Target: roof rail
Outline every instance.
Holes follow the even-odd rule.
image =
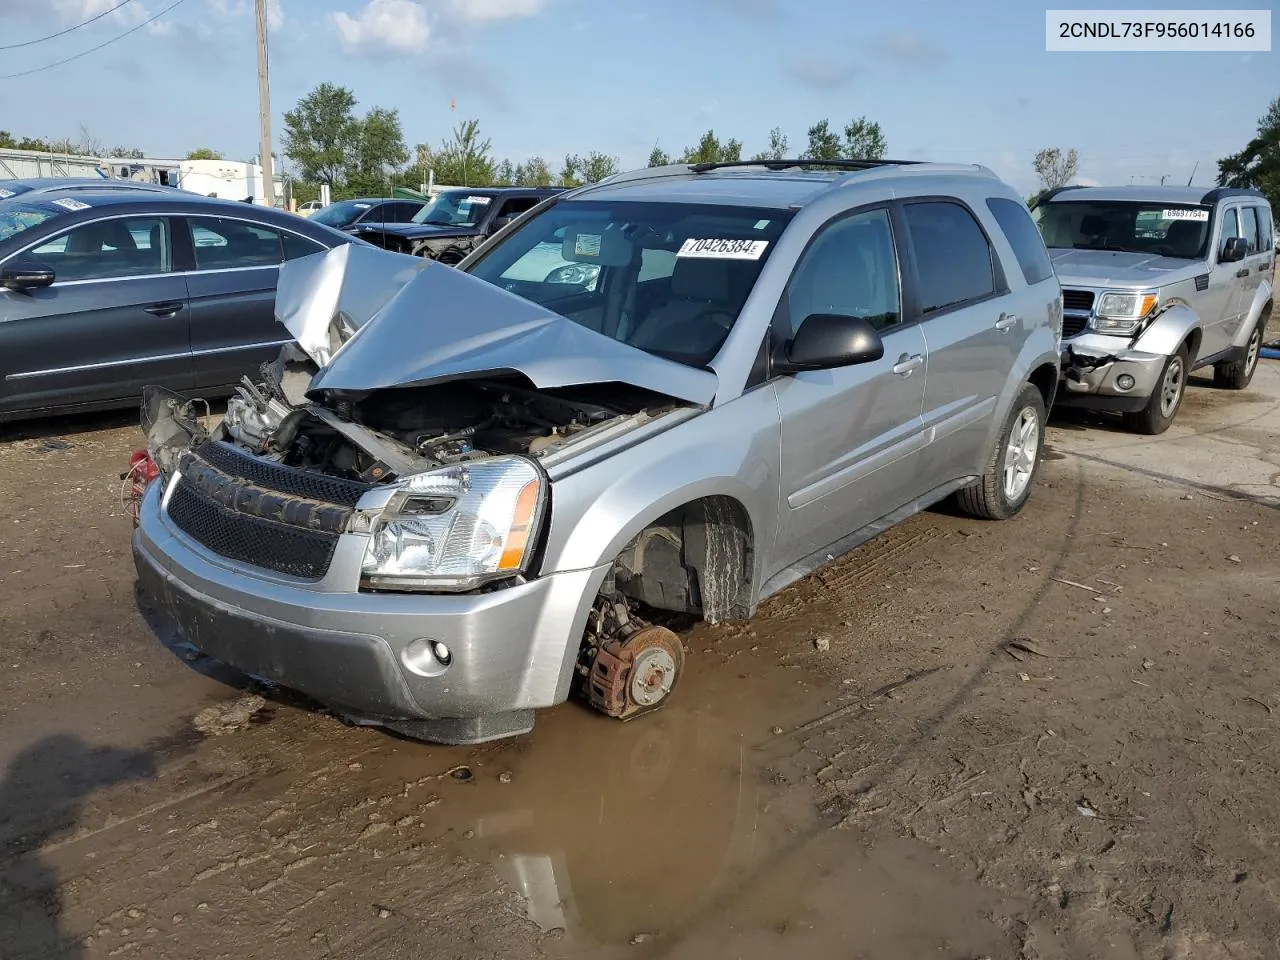
[[[1221,200],[1236,197],[1262,198],[1266,196],[1259,190],[1252,188],[1237,188],[1220,187],[1211,189],[1204,194],[1200,201],[1201,204],[1213,204]]]
[[[913,164],[922,161],[847,158],[843,159],[774,159],[702,162],[690,165],[686,168],[695,173],[701,173],[728,168],[760,166],[770,170],[777,171],[799,167],[807,167],[858,170],[869,169],[882,166]]]
[[[1083,189],[1087,186],[1080,184],[1074,184],[1048,189],[1036,195],[1033,206],[1046,202],[1064,191],[1075,189]]]

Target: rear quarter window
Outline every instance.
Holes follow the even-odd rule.
[[[1051,278],[1055,273],[1041,235],[1032,219],[1028,210],[1023,204],[1004,198],[988,198],[987,205],[1012,249],[1027,283],[1033,285]]]
[[[992,296],[996,291],[993,252],[982,229],[971,213],[961,204],[950,201],[908,202],[904,210],[918,274],[917,281],[921,312],[926,315]]]

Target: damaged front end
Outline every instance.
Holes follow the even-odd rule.
[[[484,595],[506,587],[538,587],[536,568],[551,509],[553,479],[696,414],[714,399],[715,374],[668,361],[600,335],[544,308],[449,267],[356,245],[283,264],[276,313],[295,338],[257,377],[244,379],[219,423],[208,428],[197,415],[199,404],[165,392],[150,392],[143,425],[148,429],[149,460],[163,486],[154,508],[191,542],[237,564],[319,585],[315,589],[373,600],[372,594]],[[612,657],[607,696],[598,693],[601,710],[631,715],[618,706],[625,689],[639,706],[656,706],[670,688],[681,662],[677,639],[652,631],[618,646],[643,628],[629,621],[610,646],[602,620],[590,647]],[[422,677],[449,668],[453,654],[443,643],[399,648],[397,668]],[[362,715],[362,704],[328,693],[332,677],[297,685],[354,717]],[[363,705],[378,722],[421,715]],[[254,577],[241,575],[237,589],[256,589]],[[243,661],[266,655],[236,651]]]

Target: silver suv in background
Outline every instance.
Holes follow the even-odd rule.
[[[651,609],[693,613],[712,621],[750,617],[764,598],[945,496],[979,518],[1012,518],[1028,500],[1040,460],[1045,417],[1059,380],[1060,289],[1046,250],[1019,195],[983,167],[954,165],[784,161],[683,165],[622,175],[543,201],[454,268],[358,244],[283,265],[277,314],[298,339],[206,436],[181,398],[152,392],[145,415],[159,476],[145,494],[133,547],[141,584],[179,633],[214,658],[305,692],[350,717],[437,742],[477,742],[529,731],[535,710],[561,703],[574,691],[605,714],[623,718],[660,707],[679,678],[684,654],[677,634],[648,620]],[[540,271],[550,244],[577,270]]]
[[[1253,376],[1273,305],[1272,274],[1274,259],[1272,210],[1262,194],[1254,190],[1177,187],[1071,187],[1042,196],[1033,209],[1064,290],[1063,381],[1059,404],[1121,413],[1129,429],[1148,434],[1161,434],[1175,420],[1191,370],[1212,365],[1217,385],[1244,390]]]

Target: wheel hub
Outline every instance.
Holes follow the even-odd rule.
[[[649,625],[636,630],[623,639],[610,639],[596,647],[589,663],[582,692],[593,707],[610,716],[625,720],[660,707],[667,699],[679,678],[684,662],[684,651],[678,636],[668,628]]]

